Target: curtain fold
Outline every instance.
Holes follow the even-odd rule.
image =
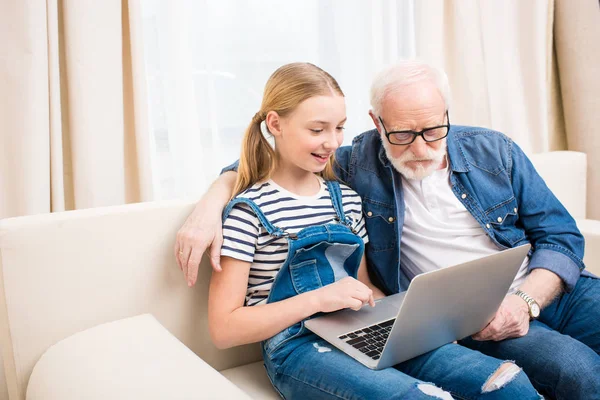
[[[587,175],[587,218],[600,219],[600,204],[597,200],[600,196],[600,137],[597,133],[600,128],[600,40],[600,5],[597,0],[582,0],[575,2],[564,0],[556,0],[554,30],[556,54],[556,67],[560,82],[560,91],[564,113],[564,120],[568,145],[568,149],[587,153],[588,166]]]
[[[141,44],[140,8],[139,0],[115,0],[98,2],[93,0],[0,0],[0,138],[0,218],[152,200],[153,194],[143,50]],[[0,356],[0,400],[8,399],[3,364]]]
[[[600,79],[600,12],[597,0],[581,0],[575,8],[569,0],[533,0],[525,2],[517,0],[422,0],[415,3],[415,31],[417,56],[444,68],[448,74],[453,93],[451,116],[452,122],[487,127],[501,131],[516,141],[526,152],[533,153],[567,149],[585,152],[588,156],[588,189],[587,208],[588,218],[600,219],[600,203],[593,200],[600,196],[600,136],[593,134],[600,124]]]
[[[2,97],[0,101],[0,218],[24,215],[136,202],[152,199],[151,155],[148,135],[146,87],[144,75],[143,47],[140,43],[139,0],[124,0],[104,2],[89,0],[26,0],[18,2],[3,0],[2,26],[7,30],[0,40],[6,50],[2,52]]]
[[[517,141],[528,152],[539,152],[565,148],[564,140],[561,136],[561,127],[550,123],[550,106],[552,102],[552,46],[553,0],[535,0],[524,2],[517,0],[508,0],[500,2],[493,0],[463,0],[459,1],[423,0],[415,3],[415,19],[417,46],[417,56],[444,68],[448,74],[453,93],[451,119],[456,123],[483,126],[501,131]]]

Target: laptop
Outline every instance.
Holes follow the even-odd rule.
[[[357,311],[346,309],[323,315],[304,321],[307,328],[333,345],[369,368],[378,370],[392,366],[457,340],[462,339],[480,331],[490,322],[506,295],[519,269],[531,246],[527,244],[457,265],[417,275],[411,282],[407,291],[377,300],[375,308],[367,305]]]

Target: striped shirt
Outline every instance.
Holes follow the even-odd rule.
[[[287,258],[288,246],[286,238],[276,238],[269,235],[249,206],[243,203],[238,203],[232,209],[223,225],[223,244],[220,255],[230,257],[251,263],[245,304],[249,306],[265,303],[276,275]],[[237,196],[253,200],[273,225],[289,233],[296,233],[307,227],[332,222],[336,216],[328,188],[320,177],[321,185],[319,192],[312,196],[299,196],[288,191],[271,180],[254,185]],[[353,228],[366,244],[368,238],[362,214],[361,200],[357,193],[345,185],[340,184],[344,212],[353,222]]]

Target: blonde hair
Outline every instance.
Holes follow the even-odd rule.
[[[233,195],[234,197],[254,184],[270,178],[275,167],[275,152],[266,139],[262,135],[260,126],[270,111],[274,111],[281,117],[285,117],[293,112],[300,103],[307,99],[315,96],[336,94],[341,96],[345,96],[335,79],[329,74],[320,68],[310,63],[291,63],[278,68],[270,77],[265,86],[261,108],[255,115],[247,128],[243,139],[237,178]],[[327,180],[336,180],[332,165],[335,160],[333,154],[323,171],[317,174]]]

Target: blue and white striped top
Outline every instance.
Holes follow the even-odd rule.
[[[238,203],[232,209],[223,226],[224,241],[220,255],[230,257],[251,263],[245,304],[249,306],[265,303],[276,275],[287,257],[288,247],[286,238],[275,238],[269,235],[249,206],[243,203]],[[258,205],[271,223],[289,233],[296,233],[307,227],[330,222],[336,217],[327,186],[321,178],[321,187],[318,193],[312,196],[299,196],[288,191],[271,180],[254,185],[237,196],[251,199]],[[345,215],[354,221],[354,228],[366,244],[368,238],[362,214],[361,200],[357,193],[344,184],[340,184]]]

